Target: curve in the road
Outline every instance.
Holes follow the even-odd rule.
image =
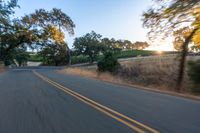
[[[95,101],[88,98],[76,92],[71,90],[72,89],[67,88],[56,82],[42,75],[35,71],[33,71],[34,74],[43,80],[59,89],[72,96],[83,102],[88,105],[103,113],[112,118],[120,122],[129,127],[135,131],[139,133],[144,133],[148,132],[153,133],[158,133],[160,132],[156,130],[135,120],[129,117],[114,110],[96,102]]]

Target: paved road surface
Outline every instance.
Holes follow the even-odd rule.
[[[200,133],[200,102],[163,94],[155,93],[128,87],[111,84],[91,79],[75,76],[56,73],[51,69],[44,68],[46,69],[38,69],[34,72],[30,69],[11,70],[8,72],[0,74],[0,133],[120,133],[149,132],[180,133]]]

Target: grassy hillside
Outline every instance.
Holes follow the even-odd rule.
[[[154,89],[168,91],[176,91],[175,89],[176,85],[179,66],[179,61],[176,56],[171,55],[173,56],[158,56],[146,58],[139,58],[137,59],[120,62],[121,66],[119,70],[113,75],[107,72],[99,73],[96,71],[97,67],[88,67],[68,68],[60,72],[64,73],[73,74],[81,76],[89,77],[99,79],[101,80],[115,83],[130,84],[148,87]],[[187,69],[186,69],[184,77],[183,88],[183,93],[194,93],[193,88],[193,83],[190,78],[189,78]],[[187,61],[200,59],[200,56],[187,56]],[[197,95],[197,93],[194,94]]]
[[[153,51],[141,50],[129,50],[125,51],[122,51],[114,53],[114,56],[117,58],[127,58],[141,56],[147,56],[158,55],[157,51]],[[89,58],[88,56],[80,55],[78,56],[72,56],[71,59],[72,64],[85,63],[89,62]],[[42,61],[42,57],[36,54],[31,53],[30,56],[29,61],[40,62]],[[175,53],[170,51],[168,52],[162,52],[162,54],[170,54]],[[96,61],[100,60],[103,56],[104,55],[99,55],[96,60]]]
[[[128,50],[126,51],[122,51],[114,53],[114,56],[119,59],[120,58],[128,58],[132,57],[145,56],[149,56],[156,55],[160,54],[156,51],[140,50]],[[90,57],[81,55],[79,56],[73,56],[72,59],[72,64],[83,63],[89,62],[89,58]],[[172,51],[165,51],[167,52],[162,52],[163,55],[176,53]],[[98,61],[99,60],[103,57],[103,55],[99,55],[96,60]]]

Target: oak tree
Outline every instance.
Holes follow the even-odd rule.
[[[162,36],[164,38],[169,36],[172,35],[175,30],[179,30],[181,28],[185,27],[186,25],[191,27],[192,30],[189,35],[185,38],[183,43],[182,52],[180,60],[179,73],[177,81],[177,90],[180,90],[182,87],[182,82],[184,77],[183,77],[185,66],[186,57],[188,49],[188,45],[191,41],[194,35],[198,33],[200,29],[200,1],[198,0],[153,0],[154,4],[150,9],[143,14],[143,18],[144,26],[145,27],[150,29],[149,34],[150,39],[154,39],[158,36]]]

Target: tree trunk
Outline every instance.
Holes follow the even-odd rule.
[[[177,82],[176,89],[177,91],[181,91],[182,87],[182,85],[184,77],[184,72],[185,68],[186,58],[188,51],[188,45],[196,31],[198,30],[196,29],[195,28],[187,38],[186,38],[184,43],[183,44],[183,49],[181,55],[181,57],[179,66],[179,70]]]
[[[69,63],[68,63],[70,67],[71,63],[71,53],[69,48],[68,51]]]
[[[93,64],[94,60],[94,58],[92,54],[89,54],[90,62],[88,63]]]

